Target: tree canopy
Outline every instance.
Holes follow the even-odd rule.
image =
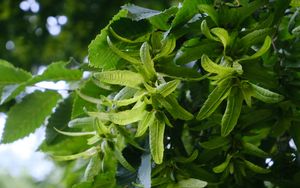
[[[0,73],[1,103],[10,105],[1,143],[10,143],[28,135],[41,126],[46,126],[46,138],[39,149],[46,153],[66,169],[63,180],[67,187],[82,188],[111,187],[151,187],[174,188],[227,187],[298,187],[300,172],[299,154],[300,140],[299,78],[300,30],[299,1],[269,0],[187,0],[160,10],[129,4],[124,4],[119,11],[88,45],[88,61],[57,61],[48,65],[44,72],[39,74],[21,69],[4,60],[0,61]],[[58,90],[38,87],[41,81],[64,81],[66,88]],[[70,32],[76,33],[82,31],[73,26]],[[31,93],[25,92],[27,88],[34,88]]]

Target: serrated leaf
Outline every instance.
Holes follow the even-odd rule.
[[[175,187],[178,188],[201,188],[206,187],[208,183],[205,181],[197,179],[191,178],[190,179],[180,180]]]
[[[206,118],[210,116],[218,107],[221,103],[227,96],[231,87],[231,80],[226,79],[218,85],[217,86],[210,94],[207,99],[204,103],[199,112],[197,116],[197,120],[201,120]]]
[[[157,92],[163,96],[164,97],[168,96],[169,95],[174,92],[180,83],[180,81],[178,80],[172,80],[172,81],[162,84],[157,87]]]
[[[135,137],[139,137],[143,135],[147,130],[150,125],[154,123],[155,115],[156,114],[154,110],[153,112],[147,112],[143,119],[138,123],[138,126]]]
[[[133,172],[135,171],[135,168],[130,165],[124,157],[121,151],[115,148],[114,153],[115,156],[121,165],[130,171]]]
[[[154,121],[149,127],[149,132],[150,148],[151,154],[153,159],[156,164],[160,164],[163,162],[164,150],[164,138],[165,124],[164,122],[159,120],[160,119],[154,119]]]
[[[236,125],[241,111],[243,99],[243,97],[242,93],[238,87],[232,87],[231,90],[227,100],[227,104],[226,109],[221,122],[221,136],[225,137],[225,136],[229,135]]]
[[[85,181],[94,181],[94,177],[98,175],[100,173],[101,169],[101,160],[99,156],[97,155],[93,156],[92,156],[85,170],[84,177]]]
[[[259,166],[249,161],[245,160],[244,161],[245,165],[251,170],[254,172],[261,174],[266,174],[272,172],[268,169],[266,169]]]
[[[38,75],[29,80],[27,84],[29,85],[32,84],[42,81],[59,81],[63,80],[68,81],[77,81],[81,79],[82,75],[82,71],[77,69],[67,69],[66,67],[68,64],[68,62],[58,61],[60,62],[57,62],[51,63],[41,75]]]
[[[24,82],[31,78],[31,74],[27,72],[26,71],[15,67],[7,61],[3,60],[0,59],[0,86],[6,85],[10,85]]]
[[[143,64],[144,69],[146,74],[146,76],[149,80],[153,80],[156,76],[156,72],[154,68],[154,63],[151,57],[149,44],[146,42],[144,42],[141,47],[140,50],[140,57]]]
[[[283,100],[284,98],[285,97],[281,95],[273,92],[269,90],[264,88],[251,83],[249,83],[251,87],[252,91],[252,95],[253,97],[258,99],[266,103],[277,103]]]
[[[108,26],[101,30],[101,33],[98,35],[96,37],[90,44],[88,48],[88,56],[90,63],[91,66],[99,68],[102,68],[106,70],[110,69],[114,69],[119,63],[121,58],[111,50],[107,43],[108,29],[109,26],[114,22],[127,15],[127,11],[126,10],[122,10],[114,16],[108,25]]]
[[[100,120],[109,121],[119,125],[126,125],[139,121],[143,119],[146,112],[145,109],[146,106],[145,103],[144,103],[139,106],[130,110],[128,110],[117,112],[87,112],[88,115],[99,118]]]
[[[218,136],[219,137],[215,137],[207,141],[199,143],[201,147],[205,148],[206,149],[214,149],[222,147],[228,145],[230,143],[230,139]]]
[[[26,136],[33,132],[44,123],[47,117],[51,114],[53,109],[57,104],[58,100],[62,97],[57,93],[52,91],[48,91],[44,92],[37,91],[33,93],[24,97],[22,101],[11,108],[7,115],[8,115],[5,125],[4,131],[2,139],[2,143],[10,143]]]
[[[94,77],[102,82],[109,84],[117,85],[126,86],[134,88],[138,88],[143,84],[144,80],[143,76],[141,74],[126,70],[117,70],[113,71],[108,71],[97,73],[94,74]]]
[[[61,139],[63,139],[63,136],[58,133],[58,132],[54,130],[54,127],[61,130],[65,130],[68,129],[68,123],[70,120],[71,116],[73,99],[72,95],[71,95],[62,102],[59,105],[55,110],[55,111],[50,117],[46,126],[46,139],[45,139],[48,145],[49,145],[53,144],[57,142]]]

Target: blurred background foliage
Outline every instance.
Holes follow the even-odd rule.
[[[19,67],[30,70],[37,65],[48,64],[54,61],[61,60],[67,60],[71,57],[75,58],[77,61],[82,62],[87,55],[87,46],[91,41],[109,21],[113,15],[117,13],[121,6],[127,3],[132,3],[149,8],[160,10],[170,6],[175,1],[169,0],[153,0],[149,1],[139,0],[91,0],[79,1],[67,0],[63,1],[57,0],[43,0],[39,1],[35,0],[0,0],[0,26],[1,30],[0,41],[0,58],[7,60]]]

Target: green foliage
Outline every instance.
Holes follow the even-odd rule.
[[[163,11],[159,11],[128,4],[122,7],[120,11],[89,45],[89,64],[68,68],[66,63],[60,62],[51,64],[42,75],[32,75],[22,70],[16,68],[1,60],[0,71],[11,71],[16,77],[6,74],[1,77],[3,90],[2,101],[6,102],[17,97],[28,86],[33,85],[40,81],[56,81],[63,80],[75,85],[68,92],[69,96],[52,112],[60,97],[54,91],[36,92],[26,96],[9,111],[3,139],[4,143],[11,142],[27,135],[44,122],[46,117],[52,113],[47,125],[46,141],[39,148],[70,168],[74,162],[83,161],[77,177],[66,186],[90,188],[95,187],[160,187],[164,188],[233,187],[266,187],[268,183],[275,186],[282,186],[278,179],[282,180],[290,187],[296,187],[299,170],[299,150],[288,144],[293,140],[298,148],[300,147],[300,134],[297,124],[300,118],[299,103],[299,55],[300,51],[299,32],[300,17],[296,1],[281,1],[239,0],[231,1],[209,0],[186,0],[181,3]],[[81,78],[83,70],[90,72],[89,78]],[[273,165],[266,164],[266,159],[272,159]]]

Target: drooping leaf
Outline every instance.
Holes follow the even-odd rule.
[[[260,49],[253,54],[254,55],[248,56],[238,60],[239,61],[243,61],[248,60],[255,59],[261,56],[267,52],[271,45],[272,41],[272,39],[268,36],[266,36],[266,37],[263,44]]]
[[[216,25],[218,25],[218,20],[219,20],[218,16],[219,17],[217,12],[212,5],[204,4],[200,4],[202,5],[198,5],[199,10],[204,13],[205,13],[213,20]]]
[[[249,161],[245,160],[244,161],[244,162],[248,168],[254,172],[261,174],[266,174],[272,172],[268,169],[266,169],[259,166]]]
[[[281,95],[273,92],[269,90],[264,88],[251,83],[248,83],[251,85],[252,89],[252,96],[266,103],[277,103],[283,100],[284,98],[285,97]]]
[[[62,135],[53,129],[56,128],[60,130],[64,130],[68,129],[68,122],[69,122],[71,118],[72,106],[73,101],[73,97],[71,95],[62,102],[59,105],[49,119],[47,124],[46,127],[46,137],[45,139],[48,145],[50,145],[54,143],[60,141],[58,140],[63,139]]]
[[[215,28],[211,29],[211,32],[220,40],[223,45],[225,51],[226,47],[230,44],[230,38],[228,32],[223,28]]]
[[[229,90],[231,86],[231,81],[229,80],[225,80],[219,84],[210,94],[205,102],[201,108],[197,116],[197,119],[200,120],[204,119],[210,116],[217,108],[221,103],[227,96],[229,92]]]
[[[149,132],[150,148],[151,154],[153,159],[156,164],[160,164],[163,162],[164,150],[164,139],[165,123],[162,121],[158,119],[154,119],[154,123],[149,126]]]
[[[10,143],[23,137],[27,136],[44,123],[47,117],[51,115],[53,109],[57,104],[58,100],[62,97],[57,93],[52,91],[48,91],[44,92],[37,91],[23,98],[21,102],[12,107],[8,113],[8,117],[6,122],[2,139],[2,143]]]
[[[130,165],[132,164],[128,163],[128,162],[125,158],[122,153],[119,149],[115,148],[114,151],[115,156],[122,166],[129,170],[130,171],[134,172],[135,170],[135,168]]]
[[[232,87],[231,90],[227,100],[227,104],[226,109],[221,122],[221,135],[224,137],[230,134],[230,133],[234,128],[236,125],[239,118],[242,107],[243,97],[242,93],[238,87]]]
[[[228,155],[227,156],[224,162],[217,166],[213,168],[213,171],[216,173],[221,173],[226,169],[229,164],[232,157],[233,156]]]
[[[243,151],[248,154],[250,154],[258,157],[265,158],[269,157],[269,154],[264,151],[256,146],[252,144],[247,142],[244,142],[242,143],[243,147]]]
[[[155,116],[155,112],[147,112],[143,119],[139,122],[135,137],[139,137],[143,135],[147,130],[150,125],[154,123]]]

